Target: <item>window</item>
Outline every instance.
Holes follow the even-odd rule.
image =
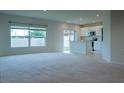
[[[46,32],[44,31],[30,31],[31,39],[31,46],[45,46],[45,42]]]
[[[15,23],[17,24],[13,23],[11,23],[10,27],[11,35],[10,33],[11,37],[11,47],[23,47],[38,46],[45,46],[46,44],[46,33],[47,29],[45,26],[41,27],[43,26],[31,25],[27,24],[29,25],[22,24],[24,25],[20,24]]]
[[[20,29],[11,29],[11,47],[28,47],[28,30]]]

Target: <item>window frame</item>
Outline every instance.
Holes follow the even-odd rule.
[[[12,28],[12,26],[19,27],[22,27],[21,30],[22,28],[23,30],[23,26],[20,26],[20,23],[16,23],[15,25],[15,22],[13,26],[13,23],[10,23],[10,47],[13,48],[24,48],[37,47],[45,47],[47,43],[46,44],[47,35],[47,26],[46,25],[44,26],[45,25],[41,26],[43,25],[38,25],[32,26],[32,24],[27,24],[23,23],[26,28],[27,26],[26,30],[28,30],[28,45],[23,47],[24,46],[15,47],[17,46],[12,46],[12,37],[11,33],[12,29],[16,29],[16,28]],[[31,45],[31,37],[32,39],[31,35],[31,31],[36,31],[45,32],[44,42],[45,44],[43,45],[39,45],[37,46],[33,45],[35,46]],[[36,28],[38,29],[29,29],[34,27],[35,28]],[[39,29],[39,28],[43,28],[45,30]],[[20,28],[17,28],[17,30],[18,29]],[[22,24],[22,23],[21,22],[21,24]],[[41,43],[42,43],[42,42],[41,41]]]

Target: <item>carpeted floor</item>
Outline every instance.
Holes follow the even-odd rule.
[[[4,83],[8,82],[9,83],[43,83],[68,83],[94,83],[92,82],[99,83],[109,83],[120,82],[124,83],[124,65],[114,64],[105,62],[105,61],[100,58],[93,56],[78,55],[74,54],[54,53],[43,53],[39,54],[32,54],[22,55],[12,56],[0,57],[0,82]]]

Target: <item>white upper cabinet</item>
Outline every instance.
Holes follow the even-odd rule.
[[[95,31],[96,32],[96,36],[101,36],[101,30],[102,26],[95,26],[93,27],[87,27],[81,28],[81,35],[79,36],[89,36],[89,32]]]

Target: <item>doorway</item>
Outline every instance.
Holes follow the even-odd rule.
[[[76,32],[72,30],[64,30],[64,53],[70,53],[70,42],[75,41],[76,37]]]

